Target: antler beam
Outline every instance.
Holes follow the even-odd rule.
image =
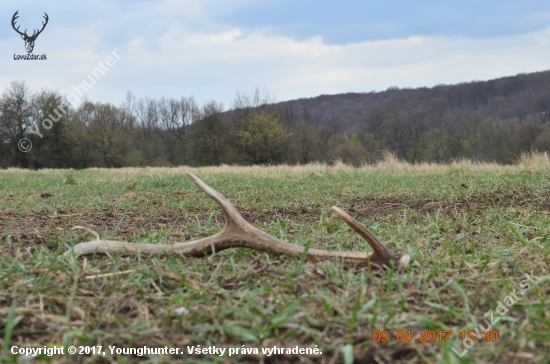
[[[226,218],[226,227],[217,234],[201,239],[185,243],[171,244],[144,244],[106,240],[99,240],[78,244],[64,254],[89,255],[96,253],[118,253],[123,255],[152,254],[182,254],[188,256],[202,256],[233,247],[244,247],[279,255],[281,254],[299,257],[304,253],[304,247],[285,242],[254,227],[242,217],[228,199],[189,172],[187,176],[220,206]],[[365,266],[371,264],[378,267],[389,267],[393,266],[397,269],[405,269],[410,261],[410,257],[404,253],[396,253],[383,244],[368,230],[346,213],[338,208],[331,208],[355,231],[361,236],[373,247],[374,251],[370,256],[361,252],[337,252],[314,249],[307,250],[306,259],[315,262],[330,260],[356,264],[358,266]]]

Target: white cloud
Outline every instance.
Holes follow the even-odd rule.
[[[166,1],[153,10],[150,6],[136,5],[132,14],[113,16],[109,20],[89,22],[83,27],[52,25],[48,35],[37,39],[36,53],[46,53],[49,61],[13,61],[13,53],[24,54],[23,42],[18,36],[0,38],[0,47],[3,51],[0,60],[0,88],[4,89],[12,80],[25,80],[32,88],[49,87],[68,94],[73,86],[79,83],[116,47],[121,59],[89,92],[89,99],[119,103],[128,89],[140,97],[175,97],[195,95],[199,103],[214,99],[229,106],[236,91],[257,86],[264,87],[277,96],[278,101],[296,98],[347,92],[360,92],[386,89],[390,86],[407,87],[429,86],[494,78],[526,72],[550,69],[550,28],[529,34],[479,39],[460,37],[430,37],[412,36],[407,38],[336,45],[327,45],[320,36],[301,41],[288,37],[249,31],[234,26],[207,32],[183,26],[176,15],[184,11],[187,18],[194,16],[207,22],[204,6],[199,6],[197,1],[188,1],[183,5],[175,1]],[[217,6],[215,2],[209,1],[207,6]]]
[[[194,94],[201,100],[212,98],[229,102],[236,90],[256,85],[263,86],[278,95],[279,100],[354,91],[383,90],[390,86],[407,87],[430,86],[443,83],[453,83],[492,78],[549,69],[550,47],[543,41],[550,36],[550,29],[531,34],[487,39],[472,39],[461,37],[421,37],[349,44],[344,46],[326,44],[318,37],[303,41],[277,36],[267,36],[261,33],[244,34],[241,30],[237,29],[211,34],[198,34],[189,32],[180,27],[173,27],[159,39],[159,53],[149,52],[143,47],[129,47],[127,66],[124,72],[148,73],[149,77],[140,79],[144,84],[141,88],[138,81],[133,83],[131,88],[150,89],[151,85],[157,92],[165,85],[168,93],[180,87],[180,94]],[[147,94],[136,90],[140,94]]]

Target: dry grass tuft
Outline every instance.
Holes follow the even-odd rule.
[[[550,157],[547,151],[542,152],[534,151],[524,152],[519,155],[517,162],[518,165],[524,168],[546,168],[550,167]]]

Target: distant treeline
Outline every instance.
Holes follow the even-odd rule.
[[[329,163],[338,159],[350,164],[373,163],[383,158],[384,151],[391,151],[399,158],[412,163],[425,161],[443,163],[462,158],[503,163],[513,162],[520,153],[533,150],[550,151],[550,71],[490,81],[412,90],[393,89],[378,93],[338,95],[274,103],[268,94],[257,89],[249,94],[238,92],[228,112],[214,100],[199,107],[191,96],[178,99],[137,99],[129,91],[121,106],[85,101],[75,107],[70,106],[64,95],[48,90],[32,92],[21,82],[13,82],[0,97],[0,168],[17,167],[36,169],[43,168],[70,168],[185,165],[196,166],[228,164],[303,164],[316,161]],[[21,152],[31,144],[20,143],[23,138],[29,139],[33,146],[28,152]]]

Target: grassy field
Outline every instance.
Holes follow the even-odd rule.
[[[42,355],[36,359],[57,363],[166,363],[257,362],[270,363],[410,363],[550,363],[550,161],[547,155],[524,156],[516,165],[504,166],[463,162],[447,166],[402,164],[391,158],[377,166],[354,168],[342,164],[326,165],[259,167],[177,168],[61,170],[0,170],[0,362],[27,362],[25,356],[11,354],[12,347],[51,347],[88,346],[88,350],[102,350],[106,355]],[[274,256],[248,249],[229,249],[204,258],[177,256],[122,257],[118,255],[79,257],[60,255],[75,244],[95,239],[94,232],[105,238],[143,243],[175,243],[208,236],[222,229],[225,220],[217,205],[184,176],[189,170],[230,199],[247,220],[263,231],[294,244],[339,251],[371,251],[370,247],[329,209],[337,205],[362,223],[394,250],[408,253],[412,260],[407,272],[379,271],[330,263],[309,263],[293,257]],[[179,355],[111,355],[110,348],[138,348],[142,346],[180,348]],[[314,348],[323,354],[262,354],[262,348]],[[188,353],[188,348],[225,348],[224,355]],[[476,326],[481,336],[464,343],[463,336],[475,335]],[[487,338],[479,328],[494,323]],[[91,230],[71,229],[79,225]]]

